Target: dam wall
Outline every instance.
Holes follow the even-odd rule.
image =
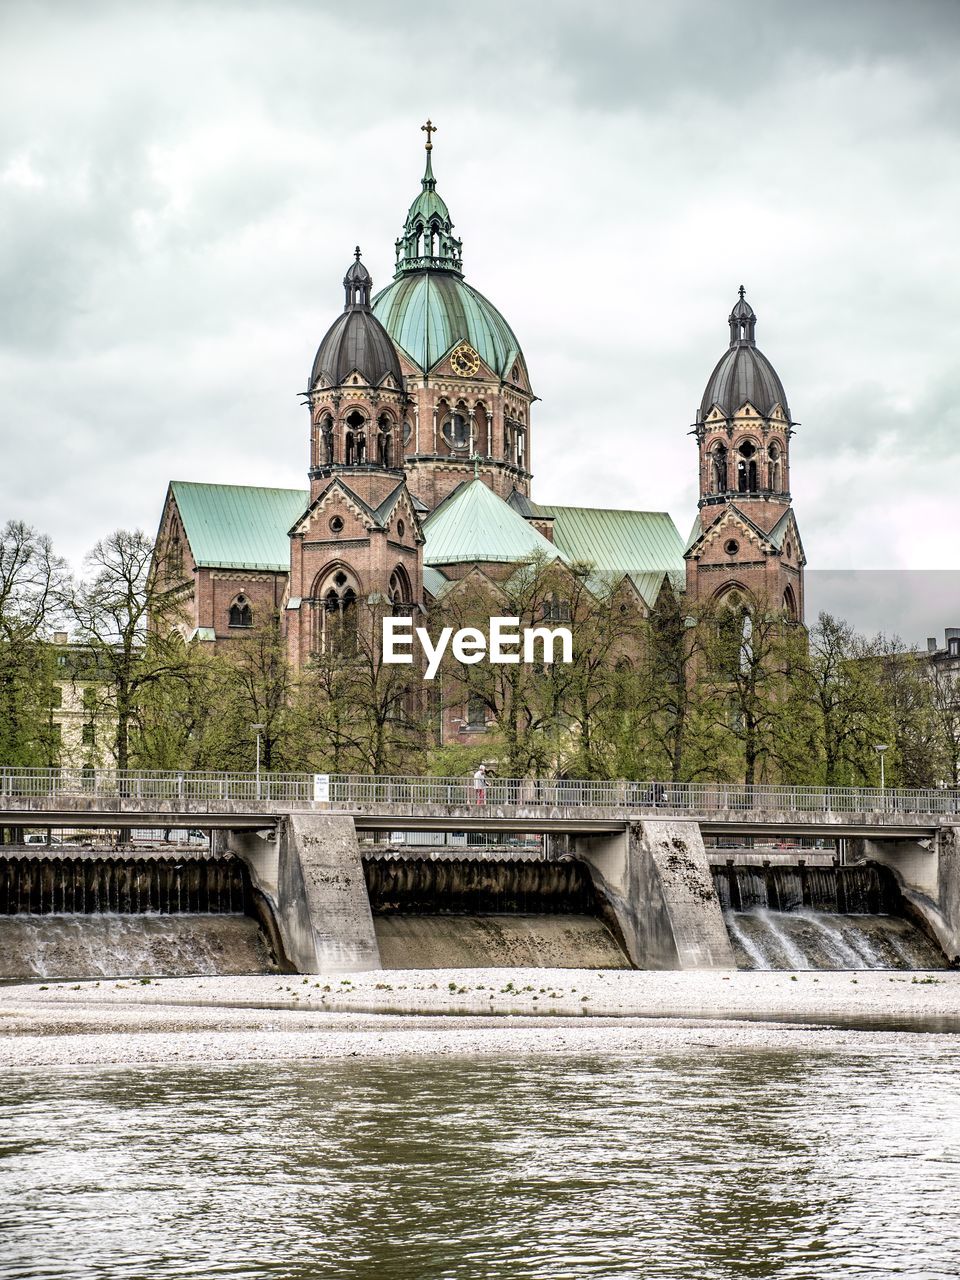
[[[665,819],[632,824],[623,833],[575,837],[570,846],[591,870],[596,885],[613,912],[633,966],[645,969],[734,969],[736,965],[699,826],[693,820]]]
[[[356,972],[380,967],[380,959],[354,822],[350,816],[290,814],[279,822],[276,835],[266,838],[255,833],[231,832],[217,836],[217,847],[227,847],[246,864],[254,892],[261,897],[273,919],[285,966],[299,973]]]
[[[960,966],[960,826],[942,826],[935,839],[921,841],[866,838],[850,841],[850,855],[853,860],[872,861],[889,868],[896,874],[902,895],[911,915],[933,933],[949,961]]]

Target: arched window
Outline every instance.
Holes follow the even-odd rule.
[[[325,414],[318,422],[317,458],[318,465],[332,465],[334,460],[333,451],[334,447],[333,434],[333,417],[329,414]]]
[[[319,593],[322,608],[317,611],[317,633],[314,646],[317,651],[348,657],[356,652],[358,620],[358,596],[352,579],[344,570],[337,570],[324,584]]]
[[[468,416],[464,406],[458,404],[457,409],[447,415],[443,422],[442,427],[443,434],[448,444],[457,449],[466,449],[470,443],[470,425]]]
[[[739,447],[737,453],[737,488],[740,493],[756,493],[758,489],[757,447],[750,441],[745,441]]]
[[[732,680],[749,667],[752,659],[752,621],[748,599],[738,589],[732,588],[718,597],[715,630],[715,650],[713,656],[714,669],[719,676]]]
[[[389,598],[395,612],[407,610],[412,603],[412,591],[409,578],[404,568],[398,565],[391,575],[389,583]]]
[[[727,491],[727,475],[728,459],[726,445],[719,443],[712,449],[710,457],[711,477],[711,486],[712,492],[719,494]]]
[[[234,628],[247,628],[252,627],[253,623],[252,607],[244,595],[240,594],[233,601],[229,610],[229,627]]]
[[[383,468],[390,468],[393,464],[393,437],[392,433],[393,427],[393,421],[390,415],[383,413],[378,419],[378,426],[379,430],[377,439],[378,451],[378,461]]]
[[[783,597],[783,611],[789,620],[794,621],[798,621],[798,612],[795,595],[791,586],[788,585],[785,589]]]
[[[550,592],[544,601],[542,608],[543,621],[570,621],[570,606],[569,601],[563,599],[555,592]]]
[[[360,465],[366,461],[366,419],[360,411],[354,410],[346,417],[345,454],[345,465]]]

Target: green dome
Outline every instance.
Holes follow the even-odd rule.
[[[468,342],[492,370],[503,379],[507,379],[517,358],[522,354],[516,338],[503,316],[487,299],[462,279],[462,244],[454,235],[448,207],[437,191],[431,157],[432,144],[428,141],[426,148],[426,164],[420,193],[411,204],[401,237],[396,242],[396,277],[372,302],[373,312],[393,341],[426,372],[432,368],[460,341]]]
[[[516,337],[505,319],[493,304],[456,274],[434,270],[401,275],[375,297],[372,305],[374,314],[388,332],[393,341],[425,371],[430,370],[458,341],[467,341],[500,377],[507,378],[521,350]]]

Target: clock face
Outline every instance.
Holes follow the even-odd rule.
[[[455,373],[465,377],[470,377],[475,375],[479,369],[481,361],[477,352],[467,343],[463,341],[454,351],[450,357],[451,365]]]

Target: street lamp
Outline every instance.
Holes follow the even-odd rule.
[[[874,750],[878,753],[880,762],[880,787],[882,794],[885,790],[885,777],[884,754],[888,749],[888,744],[874,744]]]
[[[266,727],[264,723],[253,723],[249,726],[256,732],[256,798],[258,801],[261,797],[261,781],[260,777],[261,761],[261,733]]]

